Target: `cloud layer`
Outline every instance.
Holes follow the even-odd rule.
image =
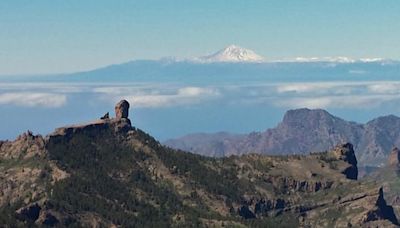
[[[74,96],[80,99],[87,99],[91,101],[113,103],[121,99],[128,99],[134,107],[145,108],[162,108],[180,106],[200,105],[212,102],[220,102],[233,105],[250,104],[257,105],[261,104],[287,108],[332,108],[355,109],[378,107],[386,103],[395,102],[400,102],[400,81],[356,81],[354,82],[307,82],[263,84],[225,84],[213,86],[196,86],[173,84],[115,84],[111,85],[95,84],[75,84],[71,83],[61,84],[43,83],[45,84],[25,83],[0,84],[0,105],[11,105],[33,107],[57,108],[66,105],[68,97]]]
[[[102,94],[102,97],[106,99],[114,102],[121,99],[127,99],[134,107],[147,108],[155,108],[197,104],[208,100],[217,98],[220,94],[218,90],[213,88],[205,87],[170,87],[159,87],[151,89],[149,88],[137,88],[131,91],[129,88],[119,87],[107,87],[97,88],[93,90],[96,92]]]
[[[61,94],[47,93],[40,93],[20,92],[15,92],[11,93],[6,93],[0,94],[0,105],[11,105],[31,107],[42,107],[53,108],[60,107],[66,104],[67,99],[66,95]]]

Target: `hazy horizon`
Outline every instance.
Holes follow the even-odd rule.
[[[342,0],[331,2],[315,1],[293,1],[289,3],[278,1],[229,1],[229,8],[224,1],[206,1],[196,2],[178,1],[170,2],[157,0],[149,1],[121,1],[115,2],[101,1],[56,1],[52,0],[30,1],[18,0],[14,1],[1,1],[0,6],[0,38],[0,75],[37,74],[72,72],[93,69],[103,66],[139,59],[157,59],[170,56],[182,58],[207,55],[221,49],[227,45],[234,44],[253,50],[270,60],[305,57],[344,56],[357,59],[378,57],[388,59],[400,59],[400,48],[397,44],[400,37],[400,4],[394,0],[384,2],[372,0],[359,2]]]
[[[42,0],[38,1],[17,0],[0,2],[0,111],[3,115],[1,122],[0,139],[11,139],[27,129],[37,133],[47,134],[57,127],[98,118],[110,109],[118,99],[127,99],[132,105],[132,123],[162,140],[184,135],[188,133],[224,131],[239,133],[264,130],[275,126],[281,119],[286,110],[296,108],[321,108],[347,120],[364,122],[379,116],[392,114],[400,115],[400,85],[399,81],[400,57],[400,4],[397,0],[381,1],[316,1],[228,1],[169,1],[157,0],[135,1],[80,1]],[[154,62],[128,61],[143,59],[160,59],[164,57],[175,57],[183,59],[201,56],[193,63],[168,61]],[[278,60],[299,61],[304,63],[274,63]],[[234,44],[246,49],[235,47],[225,51],[225,47]],[[258,63],[262,60],[270,64],[241,64],[246,63]],[[19,77],[33,74],[39,77]],[[74,73],[62,75],[50,75],[60,73]]]

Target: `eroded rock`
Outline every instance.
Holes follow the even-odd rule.
[[[341,172],[349,179],[357,180],[358,176],[357,160],[355,154],[353,147],[353,145],[349,143],[347,143],[336,146],[333,152],[337,159],[342,160],[348,163],[350,165]]]
[[[22,208],[21,208],[16,211],[16,215],[17,219],[24,221],[34,222],[35,221],[39,218],[40,212],[42,208],[36,203],[35,203]]]
[[[116,117],[117,119],[128,118],[129,112],[129,106],[130,108],[129,102],[125,100],[121,100],[121,101],[117,103],[115,107],[115,111]]]
[[[391,152],[388,159],[388,165],[391,166],[399,166],[400,164],[400,150],[396,147],[394,147]]]
[[[383,188],[382,187],[379,189],[379,193],[378,198],[375,204],[375,207],[370,210],[363,216],[362,221],[363,223],[372,222],[370,221],[384,220],[384,219],[388,220],[394,224],[399,225],[397,218],[394,212],[393,207],[387,204],[385,199],[384,198]]]

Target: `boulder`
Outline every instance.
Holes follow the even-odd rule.
[[[116,119],[128,118],[129,113],[129,109],[130,105],[129,105],[128,101],[124,100],[122,100],[116,104],[115,109]]]

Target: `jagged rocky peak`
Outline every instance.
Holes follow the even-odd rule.
[[[377,202],[376,200],[375,207],[372,208],[366,213],[364,215],[361,222],[363,223],[372,222],[370,221],[389,220],[392,224],[396,225],[399,225],[398,220],[394,211],[393,207],[387,204],[385,199],[384,198],[384,194],[383,187],[380,187],[378,193]]]
[[[391,152],[389,156],[388,163],[389,166],[399,166],[400,164],[400,150],[396,147],[394,147]]]
[[[31,131],[27,131],[20,135],[13,141],[0,141],[0,156],[7,159],[20,157],[21,158],[29,158],[35,156],[40,156],[44,154],[43,151],[45,144],[45,139],[40,135],[34,135]]]

